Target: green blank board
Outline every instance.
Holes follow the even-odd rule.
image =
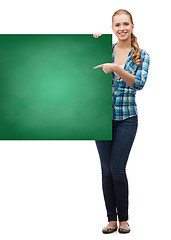
[[[105,74],[101,68],[93,70],[93,67],[103,63],[112,62],[112,34],[103,34],[100,38],[96,39],[90,34],[0,34],[0,139],[3,140],[112,140],[112,73]]]

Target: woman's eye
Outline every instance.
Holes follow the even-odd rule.
[[[121,25],[119,24],[114,25],[117,27],[118,27]],[[124,25],[129,25],[129,23],[125,23]]]

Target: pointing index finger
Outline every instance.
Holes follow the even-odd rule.
[[[103,67],[103,64],[102,64],[100,65],[99,65],[93,68],[95,69]]]

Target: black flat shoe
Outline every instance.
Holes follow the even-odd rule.
[[[129,233],[131,229],[130,228],[128,222],[127,224],[129,228],[128,229],[122,228],[119,227],[118,231],[120,232],[118,233]]]
[[[113,228],[109,227],[104,227],[102,230],[103,233],[107,234],[108,233],[112,233],[116,231],[117,231],[117,226]]]

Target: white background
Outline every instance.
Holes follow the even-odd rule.
[[[170,8],[169,1],[164,0],[159,2],[146,0],[139,2],[132,0],[115,1],[111,0],[102,1],[98,0],[88,1],[54,1],[50,0],[46,1],[31,0],[27,1],[12,0],[0,1],[0,34],[13,34],[18,33],[41,34],[92,34],[99,31],[105,34],[112,34],[112,16],[115,11],[122,8],[131,12],[135,24],[134,33],[138,39],[139,46],[144,49],[150,54],[151,60],[147,82],[143,90],[137,92],[137,101],[139,116],[139,125],[136,137],[127,165],[127,173],[129,184],[129,223],[132,229],[129,234],[123,235],[116,233],[105,235],[101,232],[102,228],[107,225],[107,219],[101,184],[101,172],[100,163],[95,141],[0,141],[0,240],[16,240],[72,239],[129,239],[133,240],[169,238],[170,232],[171,199],[170,194],[170,163],[171,159],[170,152],[170,86]],[[115,34],[112,42],[117,42]]]

